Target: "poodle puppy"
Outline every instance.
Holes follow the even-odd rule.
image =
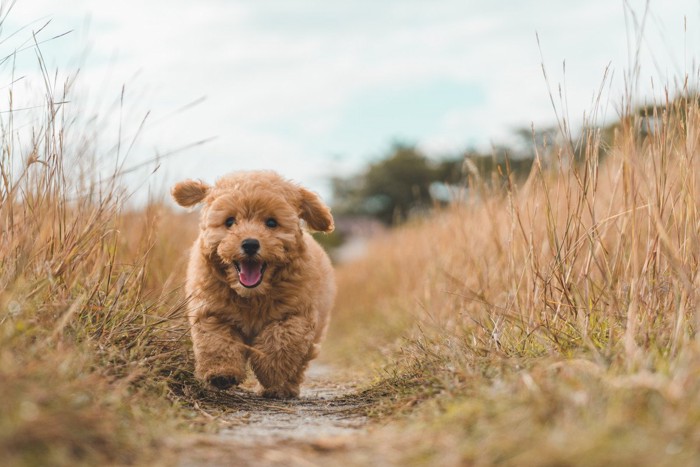
[[[194,350],[196,376],[220,390],[244,382],[248,362],[262,387],[261,396],[273,398],[296,398],[309,361],[316,357],[327,327],[336,291],[333,268],[326,253],[304,228],[302,221],[314,231],[331,232],[334,226],[330,210],[316,194],[271,171],[235,173],[222,177],[212,187],[200,181],[188,180],[176,184],[170,192],[179,206],[190,207],[203,202],[199,236],[191,249],[186,282],[188,313]]]

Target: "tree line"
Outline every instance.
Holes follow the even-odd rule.
[[[491,185],[524,178],[530,173],[536,154],[544,166],[555,166],[563,162],[575,165],[586,159],[586,152],[596,151],[596,157],[603,157],[619,133],[629,130],[642,137],[636,140],[644,141],[652,137],[670,118],[683,121],[687,118],[688,103],[698,97],[686,96],[670,100],[663,104],[641,105],[618,120],[605,126],[580,128],[575,137],[566,129],[551,127],[538,131],[528,128],[515,129],[513,143],[493,146],[487,153],[470,148],[458,154],[440,158],[431,157],[413,144],[395,143],[383,157],[369,164],[359,173],[345,177],[337,176],[332,178],[334,214],[344,216],[369,216],[391,226],[428,211],[436,206],[450,202],[449,190],[459,189],[468,194],[470,178],[479,178]]]

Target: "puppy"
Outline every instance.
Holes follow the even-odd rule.
[[[244,381],[248,361],[262,387],[261,396],[273,398],[296,398],[309,361],[316,357],[327,327],[336,291],[333,269],[326,253],[303,227],[301,220],[312,230],[330,233],[334,227],[330,210],[316,194],[272,172],[236,172],[219,179],[214,186],[192,180],[180,182],[170,192],[179,205],[189,207],[203,203],[199,236],[191,250],[187,274],[188,313],[194,350],[196,376],[219,389],[225,389]]]

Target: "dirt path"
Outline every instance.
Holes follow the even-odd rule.
[[[323,364],[315,363],[309,369],[299,399],[287,401],[266,400],[255,395],[253,382],[249,382],[242,388],[220,394],[221,405],[225,406],[223,414],[211,419],[222,427],[216,435],[197,435],[178,442],[179,460],[177,464],[181,466],[216,466],[239,465],[271,466],[284,465],[288,466],[333,465],[338,456],[345,457],[365,430],[367,419],[362,415],[363,401],[355,396],[356,384],[343,376],[342,372]]]

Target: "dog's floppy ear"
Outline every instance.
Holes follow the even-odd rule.
[[[318,195],[304,188],[300,188],[300,218],[304,220],[311,229],[316,231],[328,233],[334,231],[334,223],[329,207],[322,202]]]
[[[171,190],[171,194],[174,199],[180,206],[187,207],[194,206],[203,200],[209,192],[211,188],[210,186],[201,181],[195,180],[186,180],[176,184]]]

